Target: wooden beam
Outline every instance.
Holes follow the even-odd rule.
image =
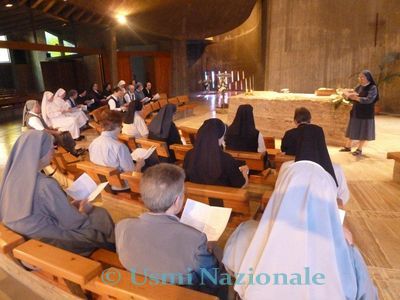
[[[73,17],[74,20],[79,22],[81,17],[85,15],[86,11],[85,10],[81,10],[80,12]]]
[[[72,13],[78,9],[76,6],[72,6],[74,7],[70,7],[72,8],[64,14],[63,13],[63,18],[64,16],[67,20],[72,14]]]
[[[38,44],[26,42],[6,41],[0,41],[0,48],[16,49],[20,50],[41,51],[46,51],[69,52],[73,52],[85,55],[102,54],[102,49],[91,48],[79,47],[70,47],[50,45],[42,44]]]
[[[66,3],[64,2],[65,3],[60,3],[56,9],[52,10],[52,12],[51,13],[55,15],[57,15],[66,7]]]
[[[20,0],[19,2],[18,0],[18,5],[21,6],[25,5],[28,1],[29,0]]]
[[[56,2],[56,0],[53,0],[47,4],[42,10],[45,14],[46,13],[53,7]]]
[[[31,6],[31,8],[36,8],[45,0],[36,0]]]

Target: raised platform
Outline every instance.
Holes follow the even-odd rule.
[[[251,95],[240,94],[229,98],[228,121],[230,125],[235,116],[238,106],[242,104],[249,104],[253,106],[254,115],[257,129],[261,131],[264,136],[273,136],[277,138],[282,138],[286,130],[294,127],[293,116],[296,108],[303,106],[310,110],[312,115],[312,123],[323,127],[327,143],[331,145],[340,146],[346,142],[345,133],[349,118],[350,105],[343,104],[336,108],[329,96],[316,96],[313,94],[282,93],[262,91],[256,91]]]

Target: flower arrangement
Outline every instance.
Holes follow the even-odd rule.
[[[337,89],[336,92],[336,94],[332,94],[330,97],[331,100],[334,105],[334,108],[337,109],[343,104],[348,105],[350,105],[351,102],[345,98],[344,94],[345,90],[343,89]]]

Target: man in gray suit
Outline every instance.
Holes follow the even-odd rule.
[[[193,227],[183,224],[176,215],[182,210],[184,195],[184,183],[185,175],[183,169],[171,164],[159,164],[146,170],[142,177],[140,188],[142,199],[150,212],[142,214],[139,218],[124,219],[116,225],[116,246],[120,261],[127,270],[131,271],[133,284],[144,284],[144,281],[148,281],[152,284],[160,284],[168,282],[174,284],[185,285],[207,290],[216,288],[220,278],[220,270],[218,262],[208,244],[206,235]],[[148,278],[137,278],[136,274],[144,275]]]

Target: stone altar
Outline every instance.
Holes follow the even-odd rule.
[[[345,133],[349,118],[349,112],[351,109],[351,105],[342,103],[339,107],[336,108],[330,96],[317,96],[313,94],[287,93],[282,93],[267,91],[255,91],[250,95],[240,94],[229,98],[228,119],[230,125],[235,116],[238,106],[242,104],[248,104],[252,105],[257,129],[265,136],[272,136],[278,138],[282,138],[286,130],[294,127],[293,115],[296,108],[303,106],[310,110],[312,117],[311,122],[322,127],[324,131],[327,144],[337,146],[342,146],[346,143]]]

